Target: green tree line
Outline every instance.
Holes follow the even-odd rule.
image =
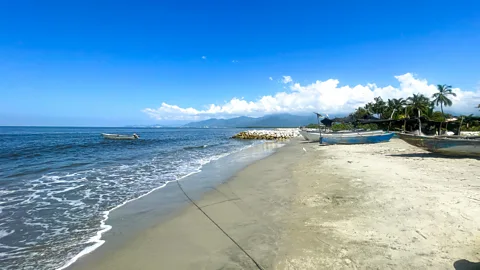
[[[363,119],[365,116],[377,114],[381,119],[393,119],[398,120],[406,118],[416,118],[420,115],[432,121],[443,122],[452,116],[452,115],[444,113],[444,108],[449,107],[453,105],[451,98],[456,96],[452,89],[452,86],[443,84],[444,85],[437,85],[437,92],[430,97],[428,97],[422,94],[413,94],[412,96],[405,99],[401,98],[397,99],[389,99],[385,101],[380,97],[376,97],[373,102],[369,102],[363,107],[359,107],[350,115],[357,119]],[[459,117],[463,117],[463,121],[462,130],[480,130],[480,125],[477,118],[472,115],[462,115]],[[480,104],[476,107],[480,109]],[[434,110],[438,108],[441,110]]]

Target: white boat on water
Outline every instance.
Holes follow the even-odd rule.
[[[375,130],[371,131],[355,131],[333,132],[322,133],[322,137],[352,137],[362,135],[377,135],[385,133],[383,130]],[[320,139],[320,133],[318,132],[309,132],[301,130],[299,132],[306,140],[318,142]]]
[[[102,133],[103,138],[107,139],[120,140],[132,140],[139,139],[139,137],[138,135],[134,133],[133,135],[129,135],[113,134]]]

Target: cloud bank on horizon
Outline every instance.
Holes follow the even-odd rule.
[[[319,81],[306,85],[297,84],[290,76],[282,76],[281,83],[289,86],[289,92],[279,92],[274,95],[264,96],[255,101],[248,101],[243,99],[234,98],[222,105],[210,104],[206,109],[184,108],[164,103],[157,109],[145,108],[143,112],[158,120],[202,120],[214,117],[219,118],[226,118],[240,116],[260,116],[278,113],[310,113],[314,111],[331,114],[344,114],[353,112],[357,108],[373,101],[374,97],[380,96],[385,100],[395,98],[406,98],[418,93],[431,97],[437,90],[436,84],[428,84],[427,80],[415,78],[413,74],[407,73],[395,77],[399,82],[399,87],[388,86],[380,87],[373,83],[365,85],[347,86],[339,86],[340,82],[335,79],[329,79],[325,81]],[[464,91],[458,88],[452,90],[458,95],[452,98],[453,106],[445,111],[468,114],[478,112],[475,108],[480,102],[480,89],[476,91]]]

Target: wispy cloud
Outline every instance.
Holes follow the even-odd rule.
[[[258,116],[274,113],[306,113],[317,111],[332,114],[341,114],[351,112],[358,107],[372,101],[374,97],[380,96],[385,99],[392,98],[405,98],[413,94],[420,93],[430,97],[436,91],[436,86],[428,83],[426,79],[418,79],[410,73],[394,77],[400,82],[398,87],[391,86],[379,87],[374,83],[352,86],[341,86],[339,81],[335,79],[329,79],[325,81],[319,81],[306,85],[296,84],[290,76],[284,76],[282,82],[289,83],[288,90],[279,92],[274,95],[267,95],[253,101],[248,101],[242,98],[233,98],[222,105],[210,104],[206,109],[184,108],[174,105],[162,103],[160,107],[155,109],[149,108],[144,109],[143,112],[156,119],[197,120],[213,117],[231,117],[243,115]],[[458,88],[454,88],[457,97],[452,97],[453,105],[449,110],[459,113],[475,113],[478,109],[474,109],[480,102],[480,90],[474,91],[464,91]]]
[[[204,60],[206,60],[208,58],[205,56],[200,57]]]
[[[271,77],[269,77],[269,80],[273,81],[273,78]]]
[[[232,60],[232,63],[238,63],[238,61],[236,60]]]
[[[282,82],[285,84],[289,83],[293,81],[291,77],[292,76],[283,76],[283,78]]]

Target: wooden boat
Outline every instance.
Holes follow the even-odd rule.
[[[409,144],[423,149],[431,152],[448,155],[475,156],[480,156],[480,139],[477,137],[451,136],[435,136],[415,135],[400,133],[398,133],[399,138],[403,140]]]
[[[323,138],[324,137],[328,137],[340,135],[345,136],[350,136],[367,135],[378,134],[382,134],[385,132],[382,130],[374,130],[372,131],[349,131],[333,132],[321,133]],[[319,132],[315,132],[299,131],[300,134],[307,140],[311,141],[318,142],[320,138],[320,134]]]
[[[128,135],[112,134],[102,133],[103,138],[107,139],[118,140],[132,140],[139,139],[139,137],[138,135],[134,133],[133,135]]]
[[[326,137],[323,133],[320,139],[320,143],[328,145],[337,144],[369,144],[385,142],[389,141],[393,137],[394,133],[383,132],[379,134],[378,133],[368,134],[358,134],[354,135],[350,134],[331,134]]]

